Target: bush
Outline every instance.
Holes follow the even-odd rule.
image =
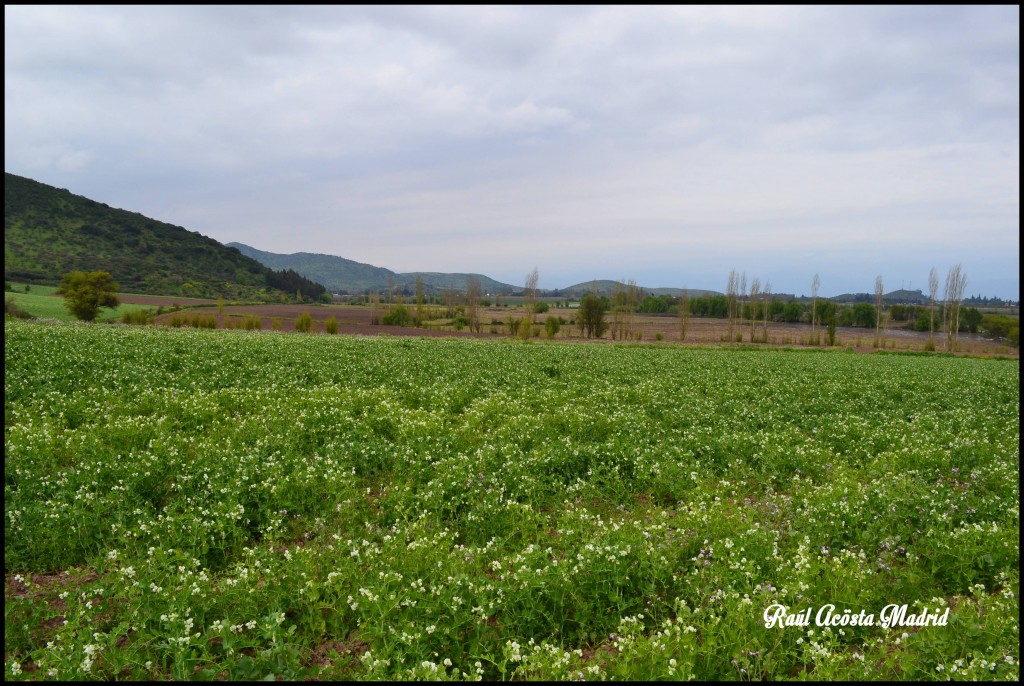
[[[548,339],[553,339],[560,330],[560,322],[558,317],[548,317],[545,322],[545,331]]]
[[[262,326],[261,321],[259,317],[255,315],[248,315],[244,322],[244,326],[245,330],[261,330]]]
[[[272,317],[272,329],[275,331],[282,331],[282,321],[280,317]]]
[[[65,275],[57,292],[64,295],[66,308],[78,319],[84,321],[94,321],[100,308],[115,308],[120,304],[116,294],[119,290],[119,286],[107,271],[95,271],[87,273],[80,271],[74,271]]]
[[[1019,347],[1019,319],[1003,315],[990,314],[984,315],[980,324],[980,328],[985,334],[998,339],[1003,339],[1009,344],[1015,347]]]
[[[146,325],[152,322],[154,315],[152,310],[147,309],[145,310],[141,310],[127,311],[123,312],[120,321],[123,323],[131,325]]]
[[[407,308],[400,304],[393,307],[383,316],[382,321],[383,325],[396,326],[409,326],[412,322],[412,317]]]
[[[313,324],[312,318],[309,312],[304,312],[295,319],[294,326],[295,330],[299,332],[309,332]]]
[[[334,316],[330,316],[325,322],[325,332],[332,335],[337,334],[338,330],[338,321]]]

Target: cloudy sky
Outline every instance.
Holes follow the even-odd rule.
[[[536,265],[544,289],[595,279],[634,278],[639,285],[725,289],[730,268],[771,283],[774,292],[807,293],[817,271],[823,295],[872,290],[879,273],[887,288],[927,288],[928,271],[963,263],[968,293],[1019,299],[1019,7],[661,7],[640,9],[608,7],[5,7],[5,170],[211,236],[275,252],[321,252],[402,271],[480,272],[515,285]]]

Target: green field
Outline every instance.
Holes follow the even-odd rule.
[[[12,299],[19,308],[34,317],[41,319],[55,319],[69,322],[77,320],[67,309],[63,298],[53,296],[58,288],[54,286],[36,285],[29,286],[29,293],[24,292],[24,285],[16,283],[14,291],[5,291],[5,299]],[[122,304],[115,308],[101,308],[96,316],[97,321],[104,322],[118,320],[125,312],[151,309],[156,309],[149,306],[130,304]]]
[[[9,679],[684,679],[1017,680],[1019,670],[1019,361],[883,354],[700,349],[453,339],[374,338],[7,321],[5,327],[5,677]],[[881,626],[888,604],[947,618],[939,626]],[[766,627],[765,611],[773,606],[811,615],[809,626]],[[869,616],[872,625],[818,624],[818,612],[830,604],[835,618]]]

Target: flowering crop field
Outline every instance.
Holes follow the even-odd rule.
[[[1019,361],[923,356],[310,335],[7,321],[5,325],[5,678],[10,679],[452,679],[1018,679],[1019,667]]]

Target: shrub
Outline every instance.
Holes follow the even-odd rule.
[[[262,326],[261,321],[259,317],[255,315],[248,315],[245,320],[244,325],[245,330],[261,330]]]
[[[548,317],[545,322],[545,331],[548,339],[553,339],[560,330],[560,322],[558,317]]]
[[[280,317],[272,317],[272,329],[276,331],[282,331],[282,321]]]
[[[334,316],[330,316],[325,322],[325,332],[332,335],[337,334],[338,330],[338,321]]]
[[[531,336],[533,332],[532,322],[525,318],[518,323],[518,336],[524,340],[528,340]]]
[[[409,326],[412,322],[412,317],[407,308],[403,304],[398,304],[385,313],[382,319],[383,325],[396,326]]]
[[[122,323],[133,325],[146,325],[152,322],[154,314],[152,310],[147,309],[143,310],[124,311],[120,319]]]
[[[313,324],[312,318],[309,312],[304,312],[296,318],[294,325],[294,329],[299,332],[309,332]]]

